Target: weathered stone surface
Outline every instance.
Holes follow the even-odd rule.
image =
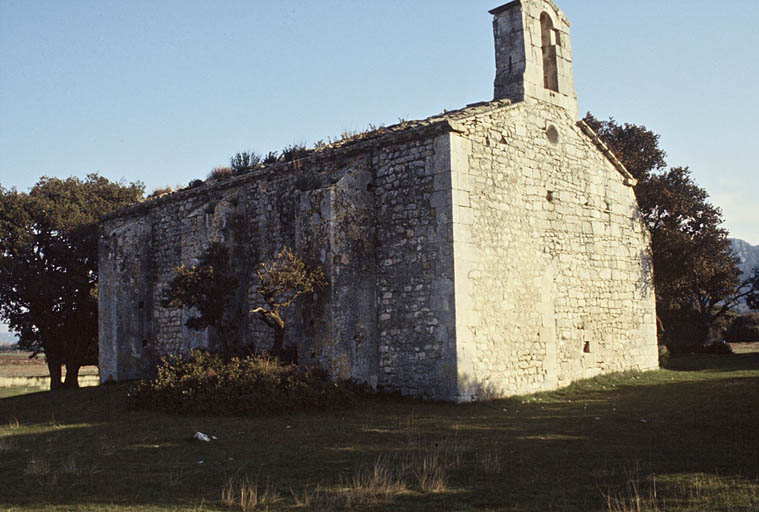
[[[255,266],[288,244],[308,262],[322,266],[331,286],[303,299],[288,313],[286,345],[297,346],[301,363],[325,366],[337,377],[351,377],[386,389],[428,398],[458,401],[552,389],[577,379],[619,370],[657,367],[656,332],[648,233],[641,222],[629,174],[586,125],[576,122],[576,100],[571,80],[568,22],[550,0],[521,0],[494,10],[498,67],[495,100],[420,121],[405,122],[354,140],[334,144],[293,163],[278,163],[243,175],[181,191],[107,217],[100,251],[100,379],[125,380],[147,375],[160,356],[219,344],[214,332],[196,333],[183,326],[191,311],[165,310],[159,301],[176,265],[192,265],[213,240],[230,246],[239,283],[236,303],[243,341],[267,349],[273,333],[247,310],[256,306]],[[540,39],[550,24],[549,47],[544,53]],[[524,55],[516,73],[515,55]],[[551,80],[542,81],[551,62]]]

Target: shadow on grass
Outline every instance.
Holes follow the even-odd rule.
[[[668,367],[673,370],[682,371],[708,371],[712,372],[731,371],[750,371],[759,369],[759,353],[751,353],[737,354],[730,354],[719,355],[711,354],[695,354],[673,355],[670,360]]]
[[[125,386],[119,386],[33,394],[0,400],[0,451],[2,479],[0,502],[23,509],[58,504],[112,510],[136,507],[171,510],[192,509],[204,502],[204,510],[225,510],[218,500],[228,477],[247,477],[274,482],[283,497],[290,498],[289,489],[344,486],[360,468],[370,466],[381,456],[387,461],[401,460],[406,453],[444,448],[459,457],[447,470],[447,491],[439,493],[408,492],[394,497],[393,510],[602,510],[604,493],[624,489],[632,471],[644,475],[714,474],[756,483],[759,466],[759,374],[736,374],[727,363],[706,379],[690,373],[658,372],[576,386],[566,391],[469,405],[429,404],[411,401],[371,400],[352,411],[264,418],[212,418],[180,417],[124,410]],[[197,430],[219,437],[210,444],[191,440]],[[388,510],[387,502],[354,508],[358,510]],[[284,500],[270,510],[293,508]]]

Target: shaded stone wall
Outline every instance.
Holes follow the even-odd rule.
[[[336,377],[350,377],[391,390],[434,398],[455,397],[455,336],[453,296],[448,134],[425,136],[403,136],[345,151],[312,157],[290,165],[281,164],[246,175],[165,196],[110,217],[105,223],[101,249],[100,302],[101,314],[102,380],[146,377],[163,354],[184,354],[194,347],[218,349],[222,340],[212,331],[196,332],[184,326],[193,311],[161,308],[160,300],[176,266],[196,264],[203,251],[214,241],[223,242],[231,251],[240,286],[236,292],[242,342],[262,350],[271,347],[272,331],[257,316],[246,313],[258,304],[256,266],[287,244],[309,263],[321,266],[331,286],[305,298],[287,313],[286,346],[297,346],[300,363],[326,366]]]
[[[648,234],[642,224],[631,184],[562,108],[530,99],[458,122],[462,134],[452,138],[453,221],[459,390],[459,400],[481,395],[504,395],[553,389],[578,379],[614,371],[658,367],[654,304]]]

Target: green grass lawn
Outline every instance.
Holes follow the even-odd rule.
[[[355,510],[490,511],[697,510],[740,511],[759,510],[759,353],[724,356],[689,356],[672,359],[673,370],[607,377],[579,383],[561,391],[473,405],[434,404],[397,400],[371,400],[351,411],[266,418],[181,417],[124,410],[125,386],[110,386],[72,391],[42,392],[0,398],[0,510],[57,510],[240,510],[241,486],[249,510]],[[219,438],[209,443],[191,440],[197,430]]]

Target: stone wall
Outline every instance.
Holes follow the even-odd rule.
[[[450,166],[449,134],[443,134],[433,138],[427,138],[390,150],[384,149],[376,156],[377,218],[377,281],[379,325],[380,383],[385,388],[429,398],[452,399],[456,396],[455,379],[456,374],[455,323],[453,296],[453,254],[451,241]]]
[[[193,311],[161,308],[161,297],[177,265],[194,265],[211,242],[219,241],[230,247],[239,284],[236,315],[242,328],[242,342],[264,350],[271,346],[272,331],[248,311],[257,305],[255,267],[287,244],[309,263],[322,267],[330,287],[302,300],[287,313],[286,346],[297,346],[300,362],[327,367],[336,377],[353,378],[390,390],[432,398],[455,397],[455,351],[451,230],[448,134],[438,135],[439,127],[424,135],[415,129],[346,148],[316,154],[295,163],[282,164],[165,196],[111,216],[105,223],[100,255],[101,379],[125,380],[147,376],[162,355],[187,353],[191,348],[220,348],[220,341],[212,331],[196,332],[184,326]]]
[[[335,377],[350,377],[389,390],[433,399],[464,400],[553,389],[577,379],[619,370],[655,368],[657,364],[655,322],[648,236],[639,217],[630,176],[585,126],[576,124],[564,108],[529,98],[513,105],[507,100],[475,105],[437,117],[379,132],[361,141],[323,150],[295,163],[276,165],[150,201],[108,218],[101,250],[101,377],[119,380],[146,376],[162,354],[185,353],[193,347],[218,348],[220,341],[214,332],[195,332],[183,326],[192,311],[162,309],[159,301],[177,265],[194,265],[209,243],[219,241],[230,247],[239,284],[235,301],[242,342],[263,350],[271,347],[272,331],[248,311],[257,305],[255,267],[287,244],[310,264],[321,266],[331,286],[301,301],[287,313],[286,345],[297,346],[301,363],[325,366]]]
[[[577,379],[620,370],[657,367],[656,328],[648,234],[641,221],[633,190],[634,180],[587,126],[576,123],[577,105],[572,76],[569,22],[552,0],[515,0],[493,10],[496,53],[495,100],[419,121],[406,122],[324,147],[295,162],[279,163],[143,203],[106,218],[100,252],[100,379],[123,380],[148,376],[163,354],[183,354],[196,347],[219,348],[223,342],[214,331],[195,332],[184,326],[193,311],[164,309],[159,303],[177,265],[193,265],[212,242],[222,242],[230,249],[239,285],[233,301],[242,344],[264,350],[271,347],[272,331],[248,311],[258,305],[256,267],[288,245],[310,265],[320,265],[330,286],[300,301],[286,313],[286,346],[298,347],[299,363],[325,366],[335,377],[354,378],[388,390],[434,399],[463,400],[553,389]]]
[[[657,368],[655,318],[648,233],[642,224],[629,175],[617,168],[562,108],[530,99],[457,122],[461,134],[452,138],[452,155],[454,264],[459,386],[459,399],[466,400],[473,396],[505,395],[553,389],[578,379],[615,371]]]

